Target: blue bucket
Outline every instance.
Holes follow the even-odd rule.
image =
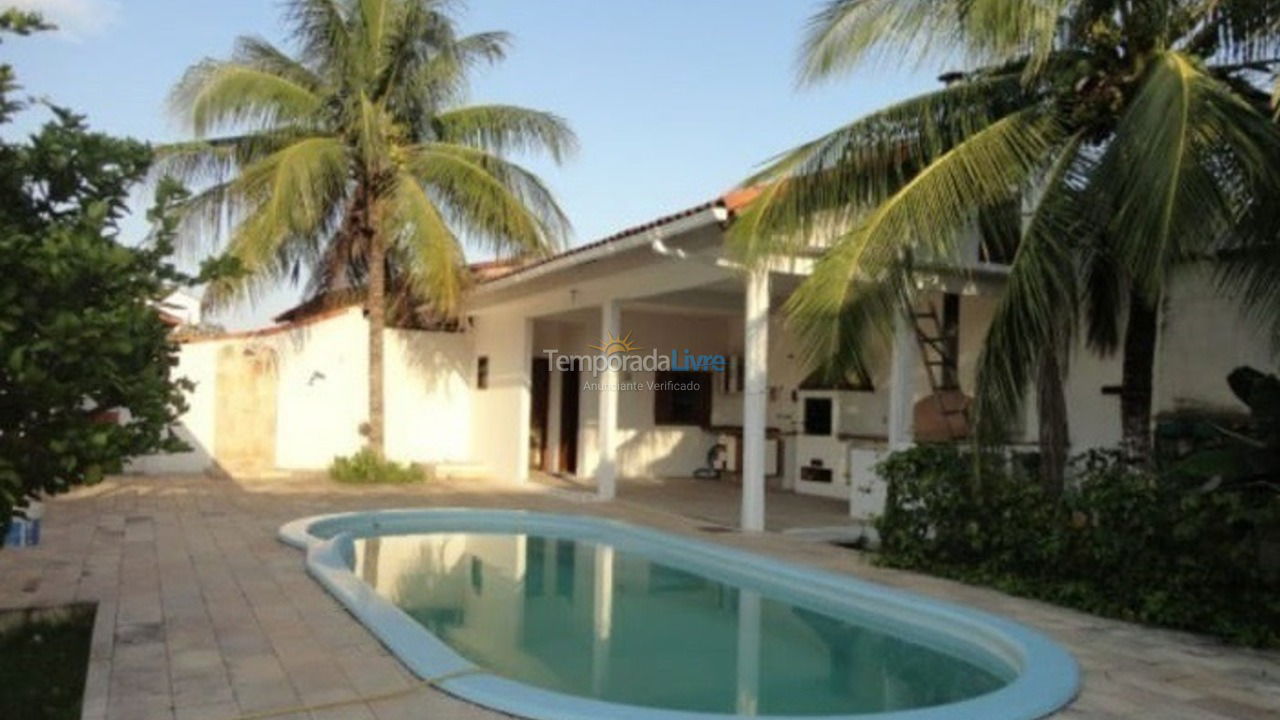
[[[37,546],[40,540],[41,520],[37,519],[33,520],[19,517],[14,517],[4,537],[3,546],[12,548]]]

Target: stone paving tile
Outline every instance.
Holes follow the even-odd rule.
[[[1084,670],[1084,688],[1078,700],[1056,716],[1066,719],[1152,718],[1214,720],[1280,719],[1280,654],[1229,648],[1208,638],[1126,624],[954,582],[875,567],[861,554],[771,533],[759,536],[699,533],[708,522],[730,522],[737,503],[712,485],[672,482],[623,485],[623,500],[605,505],[569,501],[549,494],[476,481],[437,482],[424,489],[348,489],[317,480],[216,480],[204,478],[115,478],[50,502],[43,546],[23,551],[0,551],[0,607],[39,607],[76,602],[98,603],[83,717],[87,720],[234,720],[254,713],[275,713],[270,720],[486,720],[505,717],[422,685],[334,600],[306,575],[301,554],[274,539],[280,523],[306,515],[366,508],[418,506],[522,507],[537,510],[595,514],[636,522],[978,607],[1038,627],[1073,651]],[[830,525],[838,512],[812,499],[773,495],[770,528],[783,529],[806,523]]]
[[[215,704],[180,707],[175,709],[176,720],[233,720],[241,714],[238,706],[233,702],[223,702]]]

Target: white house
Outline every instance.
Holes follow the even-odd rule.
[[[438,330],[393,329],[387,336],[387,452],[392,459],[481,470],[494,476],[527,483],[534,471],[592,478],[601,498],[613,498],[619,477],[690,477],[716,453],[743,484],[743,528],[763,528],[766,485],[847,500],[855,518],[875,514],[883,504],[883,487],[871,467],[891,449],[965,433],[963,407],[972,390],[977,356],[1007,272],[975,239],[966,267],[921,278],[915,314],[903,316],[882,364],[869,376],[835,388],[809,382],[780,309],[812,268],[808,260],[778,261],[766,270],[747,272],[732,261],[724,248],[724,231],[751,196],[741,191],[530,265],[484,265],[461,326]],[[153,472],[203,471],[217,465],[233,472],[324,469],[335,455],[354,453],[362,444],[360,428],[366,417],[367,329],[360,304],[286,314],[283,325],[261,331],[186,342],[178,372],[197,382],[181,431],[196,449],[184,455],[142,459],[136,469]],[[1190,269],[1179,278],[1167,302],[1157,358],[1156,412],[1187,409],[1240,410],[1224,379],[1238,365],[1271,366],[1268,344],[1200,274]],[[1072,361],[1067,391],[1073,450],[1115,445],[1119,439],[1119,359],[1101,359],[1081,350]],[[1029,408],[1020,441],[1030,444],[1036,436],[1034,408]],[[620,358],[598,375],[588,363],[600,356]]]

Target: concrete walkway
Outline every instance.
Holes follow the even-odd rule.
[[[235,718],[463,720],[500,717],[422,686],[304,573],[302,554],[277,543],[274,533],[283,522],[307,515],[363,508],[429,506],[511,507],[605,515],[691,535],[963,603],[1011,617],[1043,630],[1073,651],[1086,672],[1083,694],[1061,718],[1259,719],[1280,717],[1280,655],[1224,647],[1213,640],[1114,622],[947,581],[872,567],[862,554],[770,533],[754,537],[698,531],[707,523],[623,502],[609,505],[573,503],[546,493],[467,480],[401,490],[344,489],[322,480],[229,481],[200,478],[117,478],[50,503],[43,546],[34,549],[0,551],[0,608],[52,606],[75,602],[97,602],[98,608],[84,718],[95,720],[231,720]]]

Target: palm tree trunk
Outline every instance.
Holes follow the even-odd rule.
[[[1037,388],[1037,407],[1039,420],[1040,480],[1042,488],[1047,496],[1055,499],[1061,496],[1064,488],[1069,449],[1069,431],[1063,373],[1057,353],[1051,350],[1043,353],[1038,369]]]
[[[384,333],[386,321],[386,250],[382,236],[373,217],[373,208],[368,208],[364,230],[367,239],[368,255],[368,284],[367,311],[369,332],[368,405],[369,410],[367,440],[369,449],[381,459],[385,453]]]
[[[1124,346],[1121,398],[1121,416],[1124,453],[1131,462],[1144,464],[1150,461],[1152,452],[1151,423],[1154,366],[1158,328],[1158,315],[1156,309],[1137,292],[1131,292]]]

